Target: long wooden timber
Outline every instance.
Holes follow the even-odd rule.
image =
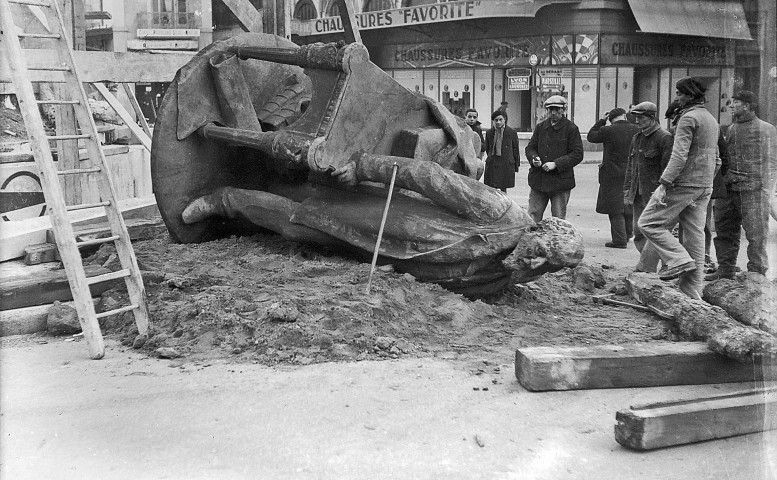
[[[637,450],[648,450],[770,430],[777,428],[777,387],[748,389],[741,392],[697,399],[658,403],[633,407],[616,413],[615,439],[620,445]]]
[[[172,81],[178,69],[184,65],[194,56],[194,52],[188,53],[111,52],[83,51],[73,51],[75,62],[78,67],[80,78],[84,83],[91,83],[105,81],[134,83],[157,82],[167,82]],[[29,66],[44,65],[57,55],[54,50],[26,50],[25,54]],[[62,72],[42,71],[31,70],[30,74],[32,82],[51,82],[55,83],[63,81]],[[5,93],[9,93],[7,89],[12,87],[10,73],[10,67],[6,59],[0,54],[0,83],[7,83]]]
[[[515,366],[515,375],[523,387],[531,391],[645,387],[762,381],[766,379],[777,379],[777,363],[740,362],[713,352],[703,342],[658,342],[654,343],[623,346],[559,347],[541,347],[523,348],[516,351]]]

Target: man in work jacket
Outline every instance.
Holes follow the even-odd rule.
[[[661,127],[657,117],[657,108],[655,104],[646,101],[638,104],[632,108],[631,113],[639,130],[632,140],[630,148],[623,187],[624,193],[624,203],[632,209],[634,224],[634,245],[640,253],[640,260],[636,267],[637,271],[655,273],[660,259],[655,248],[649,245],[644,235],[636,224],[639,219],[653,192],[659,184],[659,180],[663,171],[666,167],[672,154],[673,138],[669,132]]]
[[[660,184],[656,189],[637,223],[648,241],[654,244],[662,261],[668,268],[658,274],[660,279],[669,280],[679,277],[678,285],[681,291],[691,298],[700,299],[704,264],[704,230],[707,207],[712,191],[714,173],[719,161],[717,147],[719,128],[715,118],[704,108],[706,87],[695,77],[685,77],[676,82],[676,94],[683,110],[677,125],[671,157],[660,178]],[[678,219],[683,235],[683,244],[668,230]]]
[[[729,127],[726,136],[729,158],[723,172],[726,185],[726,196],[716,201],[715,214],[716,236],[714,241],[719,267],[717,272],[708,278],[712,279],[734,277],[741,236],[740,229],[744,229],[747,241],[748,271],[765,274],[768,268],[767,245],[770,200],[774,194],[777,177],[777,128],[755,116],[758,100],[754,93],[744,90],[733,94],[732,110],[734,123]]]
[[[553,95],[546,100],[544,105],[548,113],[548,118],[537,125],[525,150],[531,166],[527,177],[530,188],[529,201],[529,215],[537,222],[541,221],[548,203],[550,200],[552,216],[565,219],[567,206],[571,191],[575,186],[574,167],[583,160],[583,146],[578,127],[564,116],[566,109],[566,99],[559,95]]]

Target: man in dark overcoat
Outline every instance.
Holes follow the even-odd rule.
[[[531,189],[529,197],[529,213],[536,222],[541,221],[548,203],[551,202],[551,216],[565,219],[567,206],[571,191],[575,186],[574,167],[583,160],[583,144],[578,127],[565,117],[566,107],[566,99],[559,95],[553,95],[546,100],[544,105],[548,113],[548,118],[537,125],[530,141],[525,150],[531,166],[528,176],[528,182]]]
[[[519,171],[520,161],[519,141],[516,131],[506,125],[508,115],[500,109],[492,113],[492,127],[486,134],[486,149],[487,155],[484,178],[484,184],[504,191],[515,186],[515,173]]]
[[[636,125],[627,121],[625,109],[615,108],[599,119],[588,132],[587,140],[592,143],[602,143],[604,148],[602,161],[598,174],[599,188],[596,207],[596,213],[608,214],[611,228],[611,241],[606,242],[605,246],[611,248],[626,248],[628,240],[632,237],[633,223],[632,208],[624,206],[623,188],[626,166],[632,139],[640,130]],[[611,121],[610,126],[606,125],[607,120]]]

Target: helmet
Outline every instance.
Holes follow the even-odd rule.
[[[645,101],[638,104],[631,108],[631,113],[635,115],[655,116],[657,112],[657,108],[655,104],[649,101]]]
[[[549,108],[553,107],[560,108],[565,108],[567,103],[566,99],[560,95],[554,95],[545,100],[544,105],[545,108]]]

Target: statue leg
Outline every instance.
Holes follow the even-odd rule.
[[[396,183],[398,187],[416,192],[429,199],[437,205],[457,214],[473,222],[482,224],[495,222],[508,215],[515,217],[512,222],[529,225],[534,223],[525,211],[514,203],[504,194],[483,184],[476,180],[456,173],[433,162],[415,160],[410,158],[367,154],[362,154],[355,158],[357,181],[369,181],[389,184],[394,162],[398,165]]]
[[[219,216],[235,219],[244,219],[255,225],[275,232],[287,239],[293,241],[326,245],[342,245],[340,241],[322,232],[303,225],[291,223],[289,219],[299,204],[288,198],[263,191],[242,189],[230,187],[222,187],[207,195],[197,198],[188,205],[182,213],[183,221],[189,225],[206,219],[212,216]]]

